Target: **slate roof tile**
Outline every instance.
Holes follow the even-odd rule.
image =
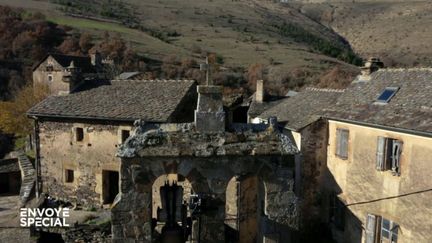
[[[114,80],[102,85],[78,92],[63,96],[51,96],[33,107],[26,114],[30,116],[55,117],[72,118],[97,119],[122,120],[131,121],[141,119],[151,122],[167,122],[185,96],[190,92],[195,92],[195,81],[189,80]]]

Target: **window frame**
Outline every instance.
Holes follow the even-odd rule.
[[[387,87],[380,93],[375,102],[379,104],[385,104],[389,103],[389,101],[393,98],[400,88],[401,87],[391,86],[389,87]],[[384,100],[379,98],[387,91],[392,91],[392,93],[388,98]]]
[[[377,153],[376,164],[376,170],[381,171],[392,171],[393,175],[400,176],[401,172],[401,159],[403,147],[403,141],[401,140],[390,137],[386,137],[378,136],[377,143],[377,148],[376,155]]]

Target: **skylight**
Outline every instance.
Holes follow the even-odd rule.
[[[382,103],[388,103],[390,100],[396,93],[399,89],[399,87],[386,87],[385,89],[380,95],[377,100],[377,102]]]

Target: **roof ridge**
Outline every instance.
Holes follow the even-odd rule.
[[[123,79],[125,80],[119,79],[114,79],[110,81],[113,82],[117,83],[130,82],[135,82],[139,83],[139,82],[143,83],[146,82],[150,83],[155,82],[195,82],[195,80],[189,79]]]
[[[378,70],[377,72],[384,72],[386,71],[391,72],[395,72],[412,71],[431,71],[432,73],[432,67],[413,67],[409,68],[383,68]]]
[[[338,89],[322,88],[310,87],[306,87],[306,90],[311,91],[326,92],[334,92],[341,93],[345,91],[345,89]]]

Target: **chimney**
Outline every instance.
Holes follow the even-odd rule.
[[[384,67],[384,65],[382,61],[378,58],[376,57],[372,57],[368,59],[365,64],[361,69],[361,75],[364,76],[368,76],[372,73]]]
[[[80,80],[81,75],[81,71],[80,68],[76,67],[74,63],[74,61],[71,61],[70,65],[64,70],[62,80],[67,83],[69,84],[69,86],[68,90],[63,90],[61,93],[67,94],[72,92],[76,87],[78,84]]]
[[[96,67],[100,67],[102,63],[102,59],[100,53],[98,51],[94,51],[96,52],[90,54],[91,62],[92,65]]]
[[[262,80],[258,80],[257,79],[256,84],[255,101],[259,103],[265,102],[264,101],[264,81]]]
[[[195,124],[197,131],[202,132],[221,132],[225,131],[225,112],[223,111],[222,94],[222,86],[208,85],[197,85],[198,99],[197,108],[195,111]]]

